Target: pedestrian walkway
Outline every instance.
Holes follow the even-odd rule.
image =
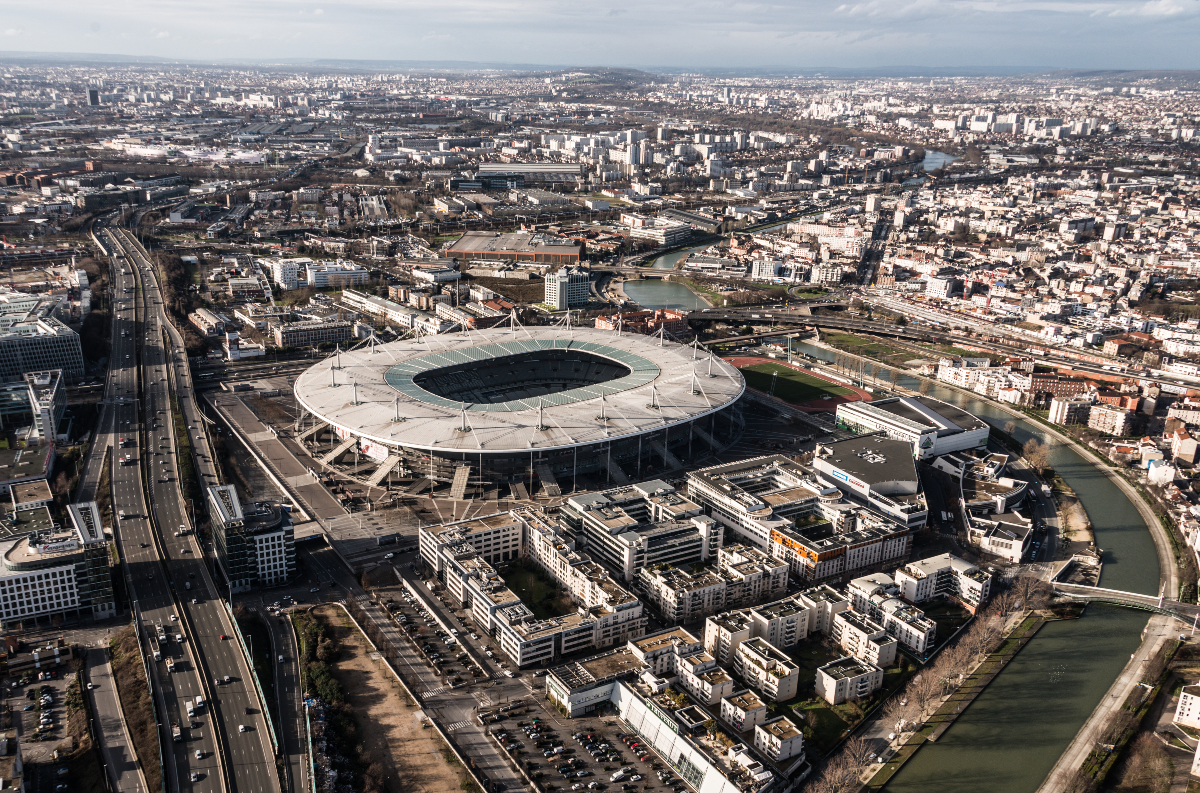
[[[451,732],[460,729],[464,727],[469,726],[470,722],[465,720],[446,725],[446,730]]]

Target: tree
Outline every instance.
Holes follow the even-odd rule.
[[[872,364],[870,367],[870,372],[873,382],[878,382],[878,376],[880,372],[881,368],[878,364]]]
[[[1039,475],[1049,467],[1049,461],[1048,448],[1037,440],[1037,438],[1031,438],[1023,445],[1023,455],[1025,460]]]
[[[890,369],[889,372],[888,377],[892,390],[895,390],[897,385],[899,375],[898,371],[894,369]]]
[[[1015,431],[1017,425],[1015,421],[1009,420],[1003,426],[1003,430],[1007,435],[1012,436]]]
[[[932,382],[927,379],[923,379],[919,386],[919,393],[922,395],[927,395],[931,392],[932,388]]]

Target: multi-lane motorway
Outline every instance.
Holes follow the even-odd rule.
[[[119,304],[120,329],[129,332],[114,339],[114,371],[120,379],[113,396],[126,402],[118,409],[116,433],[138,431],[137,448],[130,450],[136,458],[132,465],[114,464],[114,508],[126,510],[118,532],[129,575],[149,625],[163,624],[169,639],[163,648],[164,660],[153,665],[162,687],[162,699],[170,720],[180,723],[184,740],[173,744],[169,732],[163,735],[164,746],[170,747],[167,772],[174,790],[279,793],[281,786],[271,736],[245,657],[235,636],[230,616],[209,571],[188,512],[205,506],[186,504],[180,488],[170,396],[172,383],[179,391],[179,400],[190,435],[200,438],[197,462],[208,462],[205,483],[216,484],[186,373],[186,358],[172,332],[148,256],[131,236],[113,228],[104,230],[107,245],[118,255],[119,289],[133,287],[132,302]],[[175,673],[167,672],[166,657],[176,657]],[[196,715],[189,720],[186,705],[190,698]],[[149,505],[145,503],[142,474],[149,491]],[[196,696],[203,697],[205,704],[196,709]]]

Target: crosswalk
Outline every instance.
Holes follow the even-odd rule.
[[[446,725],[445,729],[448,731],[454,731],[460,729],[464,727],[469,726],[470,722],[466,720],[456,722]]]
[[[423,699],[441,694],[451,689],[449,685],[427,690],[420,693],[420,697]]]

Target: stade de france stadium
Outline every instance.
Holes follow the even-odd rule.
[[[552,494],[579,474],[620,482],[680,466],[682,462],[731,444],[744,426],[740,402],[746,386],[739,370],[705,351],[653,337],[584,328],[520,327],[435,335],[332,355],[304,372],[295,382],[295,394],[303,413],[298,425],[301,440],[332,432],[334,437],[313,455],[330,465],[347,453],[358,452],[356,474],[372,485],[397,479],[451,484],[451,497],[462,498],[465,490],[539,481]]]

